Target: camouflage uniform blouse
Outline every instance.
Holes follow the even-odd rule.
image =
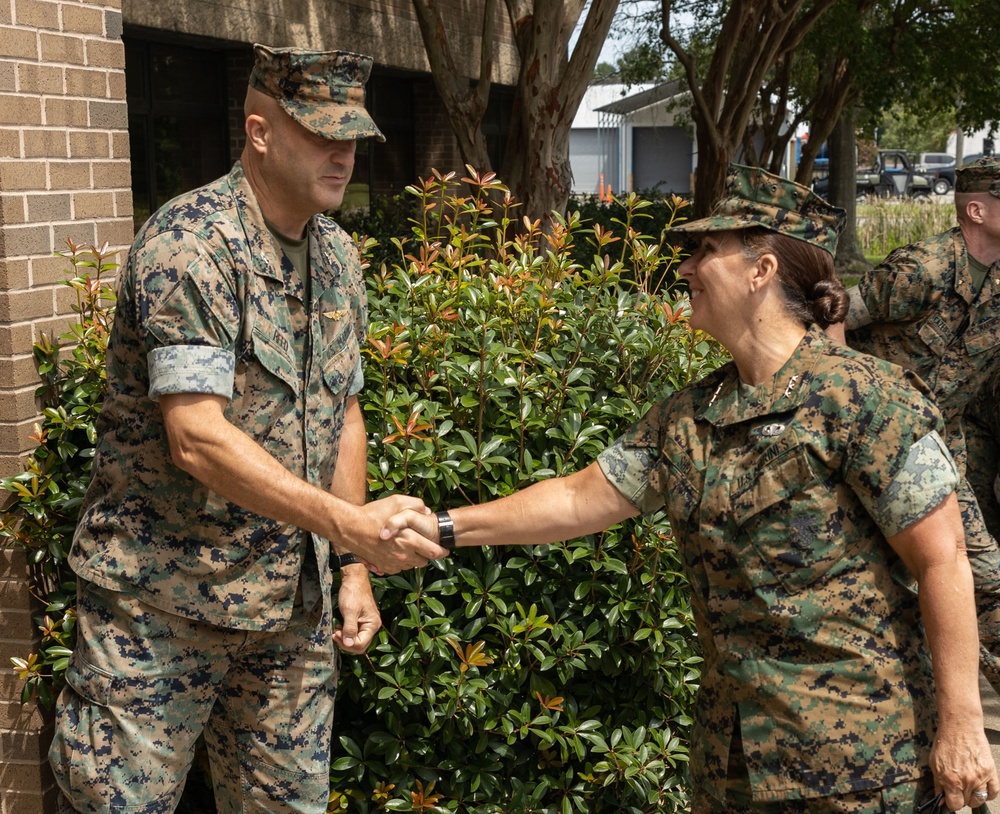
[[[332,221],[319,215],[309,222],[312,303],[306,310],[302,283],[268,231],[239,163],[229,175],[170,202],[151,218],[136,237],[120,282],[116,317],[108,354],[108,392],[100,419],[93,479],[84,502],[70,560],[78,575],[108,588],[126,591],[163,610],[236,629],[261,630],[280,628],[288,621],[300,582],[307,605],[330,601],[329,545],[283,523],[264,518],[227,501],[172,463],[157,397],[165,393],[208,393],[229,399],[224,415],[295,475],[325,489],[331,486],[348,395],[360,389],[360,347],[365,335],[366,302],[359,257],[350,237]]]
[[[978,295],[974,292],[965,243],[960,228],[956,228],[894,251],[880,265],[862,277],[856,289],[852,289],[851,311],[846,322],[848,344],[852,347],[887,360],[918,374],[927,384],[947,424],[947,443],[962,470],[964,461],[964,440],[961,417],[966,405],[1000,362],[996,352],[1000,342],[1000,268],[992,267]]]
[[[605,475],[641,512],[667,511],[692,590],[692,605],[705,660],[692,737],[691,771],[696,789],[724,800],[730,746],[738,725],[755,800],[776,800],[831,795],[890,785],[925,774],[933,730],[933,681],[919,626],[917,598],[889,576],[897,558],[885,538],[913,524],[954,490],[957,474],[937,431],[941,422],[936,409],[912,386],[916,378],[884,362],[828,341],[814,327],[772,382],[744,394],[732,363],[659,403],[598,458]]]

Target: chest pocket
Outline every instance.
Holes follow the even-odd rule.
[[[674,524],[687,524],[698,517],[697,511],[700,506],[704,482],[704,473],[698,469],[688,456],[669,440],[664,446],[664,453],[657,465],[650,474],[650,486],[661,494],[669,516]]]
[[[923,342],[935,357],[940,357],[944,355],[953,337],[953,332],[946,321],[939,314],[935,314],[918,328],[918,334]]]
[[[290,387],[297,397],[300,390],[300,379],[294,363],[288,337],[268,321],[258,317],[252,330],[252,354],[264,369]]]
[[[731,495],[731,509],[744,557],[753,553],[760,559],[758,563],[743,563],[756,587],[771,587],[778,582],[788,593],[797,593],[815,583],[843,556],[844,546],[837,530],[835,499],[828,487],[816,473],[816,465],[804,446],[794,446],[762,459],[755,470],[739,479]]]
[[[1000,317],[992,317],[978,323],[967,331],[964,337],[964,342],[966,349],[970,355],[976,355],[995,348],[1000,344]]]
[[[353,374],[360,360],[360,349],[355,331],[354,314],[351,304],[337,286],[325,292],[319,303],[319,311],[322,352],[321,357],[322,373],[325,384],[334,394],[344,390],[350,385]]]

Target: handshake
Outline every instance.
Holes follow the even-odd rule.
[[[339,536],[347,547],[375,574],[384,575],[426,565],[429,560],[447,558],[451,549],[442,545],[438,517],[418,498],[401,495],[395,495],[358,507],[362,518],[357,533]]]

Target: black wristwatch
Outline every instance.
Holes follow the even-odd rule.
[[[349,552],[344,554],[335,555],[334,559],[338,570],[346,566],[360,563],[360,560],[353,553]]]
[[[454,524],[450,515],[447,511],[438,511],[435,515],[438,523],[439,541],[439,545],[449,550],[453,550],[456,544],[456,540],[454,530]]]

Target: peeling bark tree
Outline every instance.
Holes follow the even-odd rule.
[[[570,127],[588,86],[620,0],[592,0],[573,52],[569,55],[569,42],[588,0],[505,0],[521,62],[504,162],[498,174],[520,202],[524,215],[550,224],[552,212],[564,212],[573,182],[569,159]],[[482,52],[480,56],[478,83],[470,84],[459,72],[439,9],[439,0],[412,0],[418,18],[434,81],[449,114],[464,162],[481,172],[498,169],[491,166],[481,126],[490,93],[495,14],[498,0],[483,0]]]
[[[672,0],[662,0],[662,40],[675,55],[684,70],[692,96],[692,115],[695,125],[698,158],[694,189],[694,217],[706,215],[723,192],[726,171],[744,140],[760,90],[776,63],[798,46],[817,21],[837,0],[769,0],[732,0],[724,14],[709,65],[703,78],[698,75],[695,53],[684,46],[672,28]]]

